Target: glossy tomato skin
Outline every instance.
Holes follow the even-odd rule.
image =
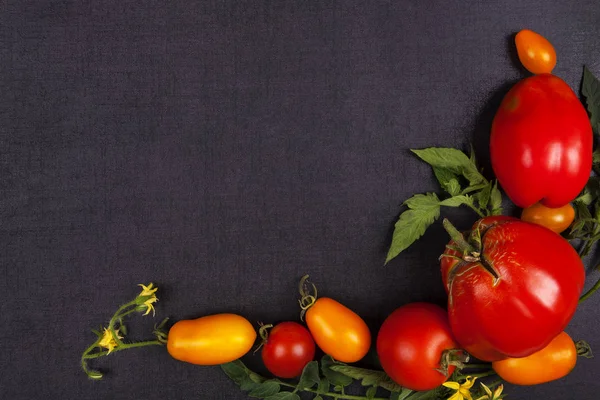
[[[167,345],[168,353],[177,360],[199,365],[217,365],[233,361],[248,353],[256,340],[257,334],[251,323],[243,317],[235,314],[223,313],[203,317],[191,320],[180,320],[171,327],[168,334]]]
[[[354,312],[337,301],[326,297],[321,297],[307,311],[305,316],[307,325],[318,347],[336,360],[347,363],[357,362],[363,358],[369,350],[371,343],[371,336],[369,328],[362,318]]]
[[[473,262],[456,259],[462,256],[452,249],[447,248],[441,261],[442,279],[448,293],[448,307],[450,326],[459,345],[475,357],[485,361],[495,361],[510,357],[524,357],[542,349],[565,328],[575,312],[584,283],[585,275],[583,263],[569,242],[555,232],[535,224],[524,222],[514,218],[506,217],[491,224],[484,218],[476,223],[472,229],[487,225],[487,229],[480,229],[482,245],[481,261]]]
[[[314,359],[316,347],[313,339],[309,331],[303,325],[290,321],[280,323],[271,329],[267,339],[262,348],[261,357],[266,368],[274,375],[280,378],[294,378],[299,376],[307,364]]]
[[[551,73],[556,64],[556,53],[552,44],[544,37],[537,33],[527,29],[523,29],[517,33],[515,40],[518,56],[521,62],[526,69],[534,74]]]
[[[444,350],[457,349],[458,345],[453,339],[446,311],[437,305],[419,302],[405,305],[397,309],[387,317],[381,327],[377,337],[377,353],[383,369],[397,384],[412,390],[430,390],[439,386],[447,380],[446,376],[436,369],[441,367],[440,363]],[[455,370],[454,366],[449,366],[448,371],[448,377]]]
[[[570,203],[558,208],[550,208],[538,203],[534,204],[534,205],[524,209],[521,215],[521,220],[541,225],[557,233],[561,233],[569,227],[575,218],[575,211],[573,207]]]
[[[507,382],[517,385],[533,385],[545,383],[562,378],[570,373],[576,365],[578,355],[576,346],[570,336],[565,332],[561,332],[543,349],[524,358],[510,358],[492,363],[492,367],[497,374]]]
[[[591,125],[586,111],[581,102],[573,91],[562,79],[550,74],[540,74],[523,79],[514,85],[504,98],[493,120],[490,141],[490,152],[492,167],[499,182],[509,198],[519,207],[526,208],[538,202],[550,208],[562,207],[577,197],[587,182],[591,171],[593,138]]]

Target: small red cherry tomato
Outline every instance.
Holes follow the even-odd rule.
[[[264,342],[261,354],[264,365],[272,374],[280,378],[294,378],[300,376],[305,366],[314,359],[315,352],[316,348],[315,343],[309,331],[302,325],[298,323],[289,321],[280,323],[273,327],[268,334],[264,334]],[[261,327],[261,336],[264,331]]]

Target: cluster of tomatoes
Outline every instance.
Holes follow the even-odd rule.
[[[384,371],[399,385],[414,390],[431,390],[445,382],[460,362],[471,357],[490,363],[495,372],[508,382],[525,385],[543,383],[563,377],[574,368],[577,356],[576,344],[564,331],[574,314],[584,285],[585,272],[581,257],[561,234],[572,222],[575,214],[570,204],[587,183],[591,170],[593,137],[588,115],[578,98],[565,82],[550,73],[556,62],[555,50],[546,39],[531,31],[523,30],[516,37],[517,52],[523,64],[533,75],[518,82],[506,95],[493,121],[490,144],[492,166],[500,184],[513,203],[524,210],[520,219],[506,216],[485,217],[476,221],[469,232],[458,232],[447,219],[443,224],[451,238],[440,258],[441,277],[448,296],[447,308],[428,303],[412,303],[400,307],[387,317],[377,333],[376,351]],[[317,296],[303,280],[300,301],[306,325],[291,321],[278,324],[269,331],[266,326],[258,330],[262,340],[262,361],[271,374],[281,378],[296,378],[315,355],[316,346],[336,360],[350,364],[362,360],[372,345],[371,333],[362,318],[345,306],[330,298]],[[178,322],[170,329],[167,346],[169,353],[176,359],[201,365],[215,365],[238,359],[250,351],[257,338],[256,330],[244,317],[232,314],[219,314],[198,319]]]

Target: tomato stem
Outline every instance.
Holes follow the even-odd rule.
[[[445,217],[443,221],[443,226],[446,231],[453,241],[456,243],[463,253],[468,254],[475,253],[476,249],[466,240],[461,232],[456,229],[450,221]]]
[[[301,278],[299,285],[299,290],[301,298],[298,301],[300,305],[301,309],[300,319],[303,321],[304,316],[307,310],[316,302],[318,294],[316,286],[311,282],[310,284],[312,287],[312,292],[315,294],[311,294],[307,284],[309,275],[306,275]]]
[[[581,296],[579,300],[579,304],[580,304],[587,299],[593,295],[600,287],[600,278],[599,278],[592,288],[589,289],[585,294]]]

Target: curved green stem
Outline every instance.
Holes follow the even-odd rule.
[[[115,352],[128,349],[154,345],[164,345],[158,340],[152,340],[150,341],[146,341],[130,343],[123,343],[113,349],[110,353],[115,353]],[[83,355],[81,360],[92,359],[108,355],[108,351],[102,351],[92,354],[88,354],[84,353],[84,357]]]
[[[579,304],[580,304],[594,294],[600,287],[600,278],[599,278],[592,288],[589,289],[585,294],[581,296],[579,300]]]
[[[482,218],[486,216],[485,215],[479,208],[475,207],[475,205],[470,203],[464,203],[468,206],[474,211]]]

